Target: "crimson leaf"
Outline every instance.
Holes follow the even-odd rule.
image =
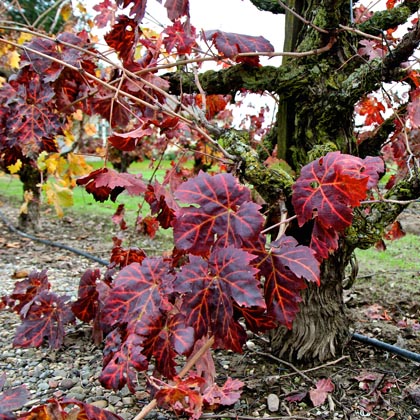
[[[174,286],[177,291],[185,294],[181,311],[185,315],[186,323],[194,328],[198,339],[210,332],[215,336],[216,345],[240,352],[246,336],[241,326],[234,318],[234,301],[238,306],[253,307],[265,307],[260,286],[255,276],[257,270],[251,267],[249,263],[254,257],[247,252],[231,247],[225,248],[216,248],[207,260],[197,256],[191,256],[189,264],[185,265],[175,281]]]
[[[118,330],[114,330],[107,336],[106,341],[105,353],[110,352],[108,357],[104,358],[104,368],[99,378],[102,385],[107,388],[114,389],[120,389],[126,384],[133,393],[135,392],[135,385],[137,378],[137,372],[143,370],[147,369],[148,364],[146,356],[142,354],[143,346],[143,338],[134,332],[123,337]]]
[[[143,18],[145,14],[147,0],[116,0],[117,4],[120,8],[124,9],[129,6],[131,5],[130,13],[129,14],[134,16],[134,20],[136,23],[140,23]]]
[[[20,409],[29,399],[30,395],[26,387],[23,385],[21,386],[5,390],[2,392],[0,392],[0,399],[1,403],[0,410],[0,415],[10,415],[10,412]]]
[[[89,404],[72,399],[65,398],[62,402],[55,399],[50,399],[47,404],[39,405],[28,412],[20,415],[19,419],[26,420],[24,419],[31,420],[37,419],[41,420],[67,420],[71,419],[80,420],[123,420],[121,417],[107,410],[102,409]],[[73,410],[74,405],[79,409]]]
[[[46,291],[50,289],[51,286],[48,280],[47,272],[48,271],[44,270],[40,272],[34,271],[29,274],[28,278],[15,283],[14,289],[11,295],[3,297],[2,300],[14,311],[19,314],[22,308],[36,296],[39,293],[44,290]]]
[[[315,217],[324,227],[342,231],[352,223],[352,208],[360,205],[360,201],[366,198],[368,188],[377,182],[378,174],[382,172],[384,167],[382,159],[378,158],[368,158],[364,160],[357,157],[336,152],[330,152],[325,156],[305,166],[302,170],[299,178],[293,186],[293,194],[292,201],[300,226]]]
[[[207,252],[217,239],[222,240],[225,246],[232,244],[239,247],[243,240],[248,240],[257,237],[262,227],[263,219],[259,211],[260,206],[252,202],[250,191],[246,187],[239,185],[238,181],[230,174],[219,174],[212,176],[201,171],[198,176],[180,185],[173,195],[180,200],[196,206],[182,207],[176,211],[176,219],[174,225],[174,236],[175,244],[178,249],[185,250],[195,254],[203,254]]]
[[[103,202],[109,198],[114,202],[116,198],[123,190],[126,190],[129,195],[137,195],[146,192],[146,184],[141,180],[140,175],[136,175],[125,173],[119,173],[113,170],[106,168],[102,168],[92,172],[88,175],[77,180],[77,185],[85,185],[86,191],[90,193],[94,196],[95,200]]]
[[[331,379],[329,378],[325,378],[327,379],[320,379],[316,384],[316,388],[309,391],[309,396],[314,406],[319,406],[323,404],[327,398],[328,394],[334,390],[334,385]]]
[[[181,23],[180,21],[176,21],[172,26],[167,26],[163,32],[166,36],[163,38],[163,43],[167,52],[170,53],[176,48],[178,54],[188,54],[192,52],[192,48],[196,46],[195,35],[195,28],[190,25],[186,25],[186,23]]]
[[[307,247],[299,244],[293,237],[283,236],[280,240],[271,244],[271,249],[267,252],[263,238],[259,240],[257,246],[249,247],[248,250],[258,256],[254,263],[264,277],[264,293],[267,305],[268,314],[290,329],[299,309],[299,302],[301,302],[300,291],[306,288],[305,280],[319,284],[320,278],[319,262],[315,257],[314,252]]]
[[[104,38],[108,45],[116,51],[121,59],[124,63],[133,61],[134,50],[138,40],[140,28],[135,20],[121,14],[118,18],[117,23],[113,25],[112,30],[104,36]]]
[[[185,16],[189,17],[189,0],[166,0],[165,5],[167,12],[168,18],[173,21],[182,17]]]
[[[205,31],[204,35],[207,40],[213,40],[216,47],[219,52],[226,57],[236,60],[238,62],[246,62],[252,65],[258,65],[259,59],[258,57],[235,57],[240,53],[267,52],[273,52],[274,48],[270,42],[261,36],[258,37],[226,32],[218,30]]]
[[[51,86],[42,82],[38,75],[32,73],[30,82],[20,84],[17,90],[16,104],[14,117],[10,124],[8,137],[17,139],[24,156],[33,157],[43,150],[52,150],[56,151],[56,146],[50,147],[48,144],[53,141],[54,136],[61,133],[62,127],[60,119],[54,110],[52,104],[55,93]]]
[[[89,322],[96,317],[99,309],[98,291],[96,289],[98,279],[100,279],[100,273],[99,269],[93,270],[88,269],[83,275],[79,283],[78,298],[71,306],[71,308],[76,317],[84,322]]]
[[[156,219],[164,229],[171,227],[173,222],[175,218],[175,212],[179,207],[172,196],[162,185],[156,181],[152,186],[150,183],[147,187],[147,190],[145,194],[145,199],[149,205],[151,210],[152,214],[157,214]]]
[[[128,323],[134,320],[137,322],[142,322],[145,326],[161,316],[161,310],[166,301],[164,286],[165,282],[171,283],[173,275],[168,273],[169,269],[168,264],[160,258],[145,258],[141,265],[137,263],[133,263],[121,270],[114,282],[114,286],[105,300],[102,320],[104,324],[112,326],[118,323]]]
[[[74,321],[74,316],[68,304],[69,296],[60,296],[48,291],[42,291],[35,296],[33,300],[25,305],[21,310],[22,324],[18,326],[13,343],[14,346],[23,347],[38,347],[42,345],[45,337],[51,348],[60,348],[63,342],[64,334],[64,325]]]

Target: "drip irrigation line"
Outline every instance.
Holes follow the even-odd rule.
[[[109,262],[101,259],[91,254],[81,250],[72,247],[65,244],[44,239],[38,237],[24,232],[18,229],[11,224],[3,213],[0,210],[0,218],[6,226],[8,230],[21,236],[44,244],[50,246],[58,247],[59,248],[64,249],[73,253],[84,257],[88,259],[96,262],[102,265],[107,266],[109,265]]]
[[[84,257],[105,266],[109,266],[109,262],[101,259],[89,253],[83,251],[58,242],[43,239],[26,233],[19,230],[10,223],[4,214],[0,210],[0,218],[9,230],[21,236],[47,245],[56,247],[67,250],[71,252]],[[409,351],[373,338],[362,335],[358,333],[353,333],[351,338],[364,344],[370,345],[375,347],[400,356],[413,361],[420,363],[420,354]]]
[[[371,345],[378,348],[403,357],[416,362],[420,363],[420,354],[412,352],[376,339],[365,336],[357,333],[353,333],[352,338],[355,340],[365,344]]]

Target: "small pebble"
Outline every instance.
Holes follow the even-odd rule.
[[[280,403],[279,397],[275,394],[269,394],[267,397],[267,403],[268,409],[270,412],[274,412],[278,411]]]

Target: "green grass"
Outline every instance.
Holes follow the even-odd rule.
[[[362,289],[364,293],[370,294],[375,293],[375,298],[381,299],[386,297],[387,293],[394,293],[397,289],[401,293],[405,293],[419,295],[420,265],[420,236],[415,234],[408,234],[400,239],[386,242],[387,247],[385,251],[380,251],[373,248],[365,250],[356,250],[356,254],[359,268],[359,272],[355,283],[357,288]]]

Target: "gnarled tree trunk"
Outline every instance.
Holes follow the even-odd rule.
[[[380,154],[382,145],[394,129],[394,124],[384,124],[369,140],[359,144],[354,133],[354,105],[368,94],[381,88],[383,83],[405,79],[407,75],[400,67],[413,53],[420,43],[420,23],[416,23],[414,27],[393,50],[382,59],[368,61],[357,53],[361,37],[350,26],[376,36],[407,21],[410,15],[418,11],[418,2],[406,0],[393,9],[376,14],[365,22],[356,25],[351,19],[348,0],[282,0],[290,9],[301,14],[302,19],[296,18],[290,10],[286,11],[285,51],[300,53],[285,59],[280,67],[268,66],[254,67],[239,64],[219,71],[208,71],[200,76],[201,87],[207,94],[234,93],[243,88],[254,92],[271,91],[279,97],[279,109],[273,130],[262,140],[261,148],[253,149],[246,137],[246,133],[233,130],[221,133],[217,139],[229,154],[237,157],[238,163],[233,168],[242,179],[253,185],[266,203],[268,214],[275,215],[269,226],[276,224],[280,206],[287,207],[289,217],[295,213],[291,201],[294,175],[281,169],[271,170],[262,163],[276,146],[278,158],[285,159],[297,176],[303,166],[331,151],[339,151],[363,158]],[[320,288],[310,284],[303,294],[303,303],[291,330],[282,327],[271,333],[273,353],[293,361],[311,362],[324,361],[341,353],[349,338],[349,325],[344,310],[342,291],[346,267],[355,248],[370,248],[380,239],[387,225],[393,222],[405,206],[401,204],[388,202],[370,205],[369,212],[356,210],[352,224],[341,238],[341,247],[323,262]],[[420,187],[416,176],[398,183],[385,197],[394,200],[409,200],[420,196]],[[178,73],[169,77],[172,92],[180,93],[179,86],[183,86],[184,91],[196,89],[193,75]],[[299,243],[308,245],[312,232],[292,225],[286,233],[297,238]],[[251,0],[258,8],[279,14],[278,2],[266,0]]]
[[[40,171],[36,168],[29,164],[24,164],[19,172],[20,180],[23,184],[24,202],[19,217],[19,228],[24,231],[39,231],[41,193],[39,185],[42,180]]]
[[[344,347],[350,338],[349,325],[343,300],[343,283],[345,276],[345,270],[350,257],[348,248],[344,247],[339,249],[321,264],[321,286],[319,287],[313,284],[309,284],[307,289],[302,292],[302,302],[298,316],[294,322],[291,330],[281,327],[271,332],[270,336],[273,353],[282,358],[295,362],[301,362],[307,364],[314,364],[322,362],[342,353]]]

